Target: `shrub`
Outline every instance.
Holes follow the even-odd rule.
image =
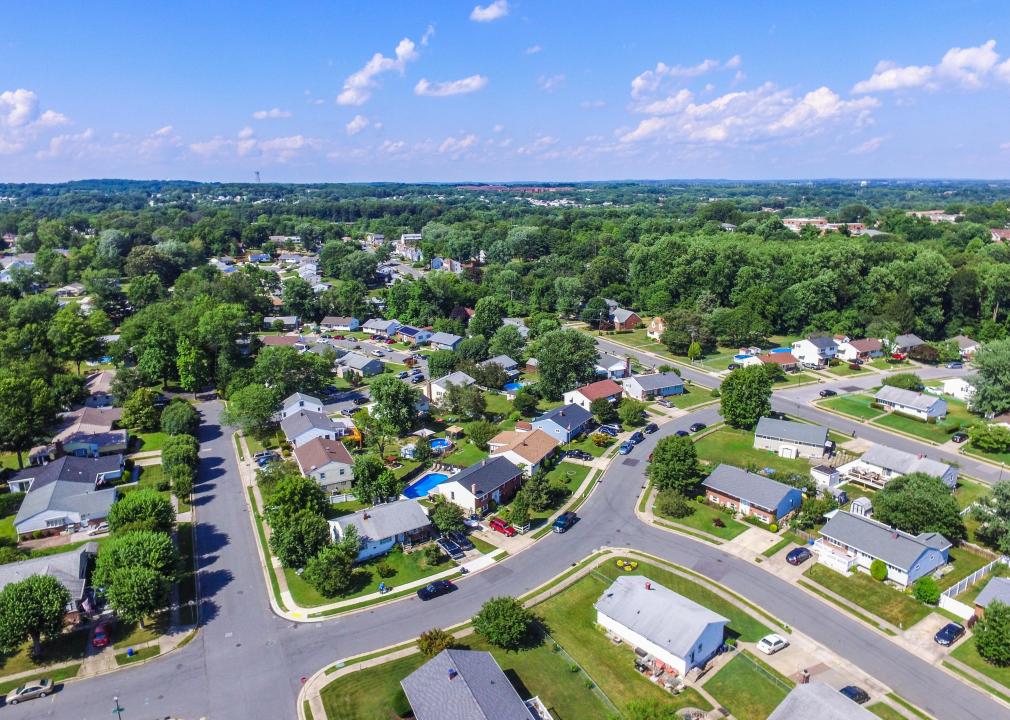
[[[773,533],[774,533],[778,532],[779,528],[779,527],[776,523],[772,523],[768,526],[768,530]]]
[[[0,515],[11,515],[17,513],[25,496],[25,493],[17,493],[12,492],[0,494]]]
[[[504,596],[490,599],[484,603],[477,615],[473,619],[473,626],[475,631],[493,645],[503,649],[518,649],[528,638],[534,626],[535,618],[531,611],[524,607],[520,601],[513,597]]]
[[[171,435],[187,434],[195,435],[199,425],[199,413],[191,404],[184,400],[176,398],[162,411],[160,422],[161,431]]]
[[[438,628],[435,628],[424,632],[418,638],[418,649],[427,657],[433,657],[446,649],[452,648],[455,643],[455,639],[452,634]]]
[[[435,566],[442,560],[442,551],[436,544],[432,543],[425,546],[422,552],[425,564],[429,566]]]
[[[682,494],[672,491],[662,491],[657,496],[654,507],[656,512],[660,515],[672,518],[684,518],[690,516],[695,510],[695,506]]]
[[[384,579],[390,578],[396,574],[396,570],[392,566],[385,562],[381,562],[376,567],[376,571],[379,576]]]
[[[932,577],[927,576],[919,579],[913,584],[913,595],[921,602],[932,605],[936,605],[940,598],[941,592],[939,587],[936,582]]]
[[[974,636],[978,653],[990,663],[1003,667],[1010,665],[1010,607],[998,601],[993,601],[986,610],[982,619],[975,625]]]
[[[871,562],[870,571],[871,576],[876,580],[882,582],[887,579],[888,573],[886,564],[881,559],[876,559]]]

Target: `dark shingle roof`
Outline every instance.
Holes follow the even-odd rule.
[[[551,410],[536,418],[533,422],[540,422],[550,420],[565,428],[576,428],[580,427],[589,421],[592,417],[591,413],[580,406],[573,404],[569,404]]]
[[[771,511],[775,510],[786,496],[797,488],[726,464],[719,464],[703,482],[703,486],[748,502],[763,509]]]
[[[473,464],[450,478],[451,481],[458,482],[469,491],[474,484],[479,495],[488,494],[514,478],[521,475],[522,471],[504,456],[493,456]]]

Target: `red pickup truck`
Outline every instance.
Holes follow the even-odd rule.
[[[492,530],[503,534],[508,537],[514,537],[517,533],[516,529],[499,517],[496,517],[491,520],[489,524]]]

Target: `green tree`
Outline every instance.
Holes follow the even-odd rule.
[[[281,478],[271,490],[266,500],[268,520],[273,524],[274,519],[282,515],[292,515],[300,511],[307,510],[324,517],[329,509],[329,503],[323,490],[315,480],[292,471]]]
[[[344,536],[337,542],[322,547],[315,555],[308,559],[302,577],[318,592],[325,597],[335,597],[347,593],[352,585],[354,577],[354,567],[360,547],[360,541],[355,526],[348,526],[344,531]]]
[[[622,423],[626,425],[635,426],[642,426],[645,422],[646,403],[630,398],[623,398],[618,409],[618,414]]]
[[[478,300],[474,307],[474,313],[468,324],[468,334],[472,337],[479,335],[488,338],[492,337],[497,330],[502,327],[505,314],[505,307],[499,299],[493,296],[488,296]]]
[[[464,518],[462,509],[457,505],[447,500],[443,499],[437,502],[431,513],[431,521],[441,533],[447,533],[453,531],[461,531],[464,527]]]
[[[923,383],[921,379],[917,374],[908,372],[898,373],[886,377],[881,381],[883,385],[893,386],[902,389],[914,391],[918,391],[922,389]]]
[[[102,544],[95,565],[92,583],[101,587],[110,587],[114,582],[114,573],[123,569],[142,567],[152,570],[168,580],[175,580],[179,569],[180,557],[170,535],[160,532],[139,530],[117,534]]]
[[[692,341],[688,347],[687,354],[688,359],[693,362],[703,356],[703,350],[701,345],[697,341]]]
[[[913,595],[922,602],[932,605],[936,605],[939,601],[941,595],[941,591],[935,580],[931,576],[926,576],[918,579],[913,585]]]
[[[979,413],[1000,415],[1010,409],[1010,339],[991,341],[981,346],[973,358],[973,364],[977,372],[972,381],[976,389],[972,401],[973,406]]]
[[[110,331],[111,326],[105,313],[98,309],[93,310],[90,315],[86,314],[76,304],[68,304],[57,312],[49,325],[49,338],[58,357],[75,363],[79,375],[82,362],[97,357],[101,351],[100,335]]]
[[[48,638],[57,637],[62,630],[67,605],[71,602],[70,592],[54,577],[49,575],[32,575],[23,580],[7,584],[0,592],[0,649],[12,655],[27,638],[33,642],[32,655],[37,658],[41,655],[41,641],[43,634]]]
[[[695,507],[684,495],[672,490],[665,490],[658,493],[654,503],[654,511],[661,516],[676,519],[687,517],[693,514]]]
[[[488,353],[491,357],[502,355],[507,356],[518,362],[522,362],[526,342],[517,327],[513,325],[503,325],[491,337],[488,348]]]
[[[533,392],[524,387],[516,393],[512,402],[513,408],[523,416],[530,417],[537,413],[539,400]]]
[[[515,496],[508,508],[508,521],[516,527],[524,527],[530,523],[530,503],[528,495],[522,488]]]
[[[312,321],[318,319],[318,303],[312,287],[307,281],[299,277],[294,277],[284,281],[282,297],[285,309],[298,317],[304,322]]]
[[[770,401],[772,390],[772,384],[762,366],[751,366],[732,371],[721,384],[721,413],[731,427],[749,429],[753,428],[761,417],[768,415],[771,410]]]
[[[154,489],[142,488],[120,497],[110,508],[108,518],[110,528],[113,533],[126,532],[133,530],[147,530],[166,533],[170,532],[174,524],[175,514],[170,501]]]
[[[1004,554],[1010,553],[1010,480],[1001,480],[994,485],[990,494],[978,500],[971,513],[972,518],[980,524],[975,536],[984,543]]]
[[[204,350],[183,336],[178,342],[176,350],[176,365],[180,386],[185,390],[194,393],[205,386],[210,380],[210,371],[208,359]]]
[[[977,424],[968,429],[968,433],[973,447],[984,452],[995,453],[1002,453],[1010,451],[1010,429],[1001,425],[995,425]]]
[[[502,388],[509,379],[509,377],[500,364],[487,362],[469,366],[465,370],[469,375],[475,379],[477,385],[492,389]]]
[[[185,499],[191,492],[199,461],[199,446],[195,437],[191,435],[177,435],[167,438],[162,450],[162,466],[165,475],[177,490],[176,494],[181,498]]]
[[[481,419],[468,423],[465,428],[467,437],[474,445],[483,450],[487,450],[489,441],[498,433],[498,426],[489,421]]]
[[[606,301],[600,297],[593,297],[585,304],[578,317],[595,329],[600,328],[602,324],[609,320],[609,307]]]
[[[353,469],[354,481],[352,490],[359,501],[369,504],[390,498],[399,491],[399,482],[393,473],[387,469],[380,458],[374,455],[364,455],[356,458]]]
[[[120,423],[125,427],[141,432],[153,432],[159,428],[160,412],[155,404],[157,396],[155,392],[147,388],[140,388],[129,397],[124,405]]]
[[[524,607],[520,601],[513,597],[503,596],[492,598],[484,603],[478,613],[473,619],[474,630],[492,645],[507,650],[517,650],[527,641],[535,625],[536,620],[532,612]]]
[[[486,403],[483,392],[475,385],[456,384],[451,382],[446,384],[446,390],[440,402],[443,409],[450,414],[468,418],[478,418],[486,411]]]
[[[312,510],[305,509],[290,513],[279,513],[271,515],[271,529],[270,546],[274,553],[286,568],[303,568],[309,560],[330,543],[330,528],[324,516]]]
[[[538,388],[548,400],[561,400],[564,393],[594,380],[598,352],[593,338],[576,330],[568,329],[561,329],[548,332],[535,342],[532,355],[537,359],[539,375]]]
[[[396,434],[404,434],[410,430],[417,416],[417,403],[420,395],[416,389],[391,375],[386,375],[376,379],[370,386],[371,397],[375,402],[374,413],[389,430]]]
[[[200,418],[199,412],[189,403],[179,397],[171,401],[161,414],[160,423],[161,431],[169,435],[175,435],[186,434],[195,436],[199,428]]]
[[[145,627],[145,619],[156,612],[165,608],[169,600],[170,583],[166,577],[156,571],[146,567],[134,567],[118,568],[111,573],[110,581],[105,590],[108,602],[120,618],[128,622],[138,622],[141,627]]]
[[[602,424],[606,424],[614,421],[618,417],[617,407],[607,398],[597,398],[591,402],[589,410],[598,423]]]
[[[315,353],[300,353],[292,347],[280,346],[272,346],[259,349],[250,376],[253,382],[261,384],[273,390],[275,404],[295,392],[301,392],[312,395],[319,395],[324,387],[331,382],[333,366],[331,361]]]
[[[983,616],[974,626],[973,633],[977,651],[987,662],[1000,667],[1010,666],[1010,606],[998,601],[994,601],[987,607]]]
[[[18,468],[23,468],[23,452],[48,438],[48,429],[56,422],[57,407],[52,390],[45,380],[38,378],[29,380],[10,374],[0,375],[0,449],[17,453]]]
[[[113,397],[114,406],[122,407],[126,401],[135,391],[143,386],[143,379],[137,368],[125,367],[118,369],[112,382],[110,390]]]
[[[266,437],[276,425],[274,418],[277,402],[276,393],[262,384],[253,383],[238,390],[231,395],[222,415],[222,420],[225,424],[239,427],[245,433],[261,439]]]
[[[439,350],[430,354],[427,359],[429,375],[433,379],[438,379],[451,373],[456,367],[458,363],[458,357],[454,352],[447,350]]]
[[[926,532],[937,532],[956,543],[966,538],[967,533],[958,504],[949,487],[937,477],[917,472],[894,478],[875,494],[873,502],[874,519],[914,535]]]
[[[699,470],[696,447],[689,437],[670,435],[659,440],[652,454],[652,460],[647,471],[649,479],[661,491],[671,491],[686,496],[698,480]]]
[[[421,633],[417,641],[418,649],[427,657],[433,657],[445,650],[455,647],[455,637],[446,631],[438,628],[434,628]]]
[[[133,310],[140,310],[166,298],[167,294],[161,279],[156,275],[150,274],[134,278],[131,282],[126,295]]]

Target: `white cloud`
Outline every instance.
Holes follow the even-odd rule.
[[[539,53],[542,51],[542,47],[538,44],[528,47],[524,50],[524,54],[529,55],[534,55]]]
[[[395,58],[387,57],[380,53],[375,53],[365,66],[346,78],[342,91],[337,97],[337,104],[359,106],[363,104],[371,97],[372,91],[376,85],[376,77],[384,73],[395,71],[403,72],[407,64],[419,57],[414,42],[407,37],[400,41],[395,50]]]
[[[59,135],[51,138],[46,148],[37,152],[36,157],[40,159],[62,157],[80,157],[93,149],[91,142],[95,135],[93,129],[89,128],[80,133]]]
[[[983,83],[983,79],[996,65],[999,59],[999,55],[994,49],[996,44],[995,40],[990,40],[980,46],[965,48],[954,47],[946,52],[937,68],[937,73],[942,77],[947,77],[968,88],[979,88]]]
[[[472,93],[484,88],[488,82],[487,77],[477,74],[457,80],[441,82],[431,82],[423,78],[418,82],[414,89],[415,95],[431,97],[442,97]]]
[[[537,154],[555,145],[559,142],[557,137],[542,135],[532,142],[518,148],[516,151],[519,155],[530,155]]]
[[[352,136],[357,134],[366,128],[369,124],[369,119],[360,114],[356,114],[345,126],[347,134]]]
[[[495,0],[487,6],[476,5],[470,14],[470,20],[477,22],[490,22],[499,19],[508,15],[509,11],[508,0]]]
[[[190,143],[188,147],[192,153],[206,159],[231,156],[257,158],[266,162],[285,163],[297,157],[305,151],[319,149],[323,144],[318,140],[301,135],[283,136],[265,139],[258,139],[252,127],[245,127],[238,132],[235,138],[216,136],[208,140]]]
[[[970,90],[975,90],[984,87],[989,77],[993,75],[1010,83],[1010,59],[999,64],[1000,57],[995,48],[996,40],[989,40],[981,45],[967,48],[956,47],[950,48],[936,65],[916,65],[900,66],[887,60],[878,63],[871,77],[853,85],[853,93],[871,93],[921,87],[934,91],[946,83]]]
[[[420,43],[423,46],[427,46],[430,40],[435,34],[435,28],[433,24],[429,24],[421,38]]]
[[[498,123],[493,126],[492,131],[495,133],[500,133],[504,131],[506,127],[502,124]]]
[[[257,120],[271,119],[286,118],[291,117],[292,113],[288,111],[275,107],[268,110],[261,110],[255,111],[252,115],[253,118]]]
[[[1010,151],[1010,142],[1007,142],[1000,145],[1000,150],[1005,151]]]
[[[693,99],[693,95],[688,89],[681,89],[677,93],[666,98],[652,101],[645,104],[639,108],[640,111],[652,115],[666,115],[675,113],[681,111],[689,105]]]
[[[867,154],[877,151],[884,141],[884,137],[873,137],[856,146],[849,151],[849,154],[854,155],[860,155]]]
[[[403,151],[406,149],[407,145],[405,141],[401,140],[396,141],[386,140],[380,145],[379,150],[389,154],[395,154]]]
[[[740,55],[735,55],[723,63],[714,59],[706,59],[696,65],[690,66],[675,65],[669,66],[662,62],[657,63],[655,68],[643,72],[633,79],[631,85],[633,98],[638,98],[658,90],[663,80],[670,78],[691,78],[696,77],[719,70],[739,68],[742,62]]]
[[[853,93],[861,94],[923,86],[930,82],[933,75],[933,68],[928,66],[914,66],[898,67],[885,63],[879,63],[873,75],[869,79],[856,83],[852,89]]]
[[[838,94],[826,87],[822,86],[816,90],[809,92],[798,102],[782,115],[780,119],[771,125],[771,131],[786,130],[810,127],[821,123],[826,120],[851,111],[859,113],[876,106],[878,102],[871,98],[861,98],[857,100],[842,100]]]
[[[70,120],[64,114],[51,110],[40,111],[40,105],[36,93],[26,89],[19,89],[0,92],[0,154],[9,154],[17,152],[36,140],[47,130],[69,124]]]
[[[538,85],[544,92],[552,93],[561,87],[564,83],[566,78],[564,74],[558,74],[551,76],[540,76],[538,79]]]
[[[580,107],[584,109],[595,109],[604,107],[607,103],[601,99],[594,99],[592,100],[585,100],[580,103]]]
[[[446,138],[438,147],[438,152],[441,153],[457,154],[471,147],[476,144],[479,138],[476,134],[471,133],[459,138],[451,136]]]

